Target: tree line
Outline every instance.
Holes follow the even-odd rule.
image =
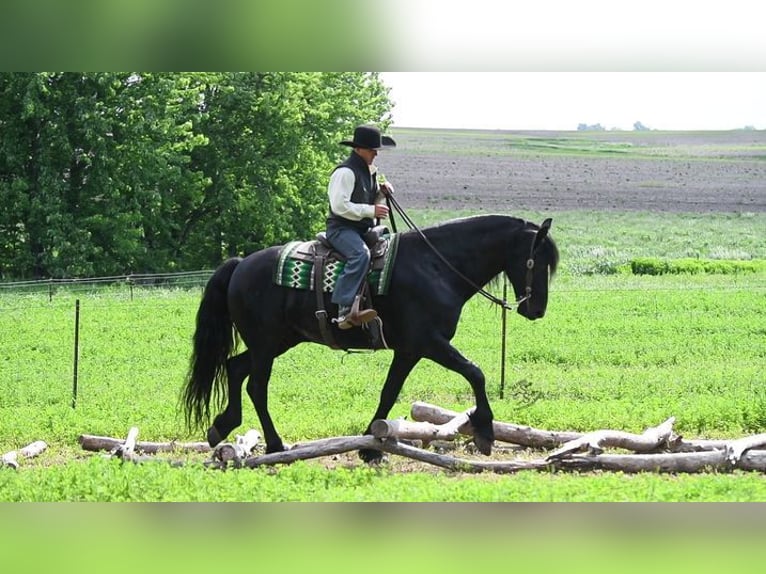
[[[57,278],[196,270],[215,267],[226,257],[243,254],[290,239],[310,237],[323,226],[327,210],[326,185],[329,172],[348,150],[338,145],[360,123],[375,122],[386,128],[392,107],[387,90],[376,73],[43,73],[0,73],[0,279]]]

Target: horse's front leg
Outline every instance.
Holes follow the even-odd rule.
[[[228,401],[225,410],[217,415],[207,432],[207,440],[210,446],[214,447],[226,438],[230,432],[241,424],[242,416],[241,390],[243,382],[250,372],[250,355],[245,352],[228,359],[226,364],[227,380],[227,391]]]
[[[376,411],[364,434],[370,434],[371,430],[372,422],[379,419],[385,419],[396,402],[405,380],[420,359],[419,356],[410,355],[399,352],[395,352],[383,387],[381,391],[380,400]],[[360,449],[359,454],[360,458],[366,462],[371,463],[379,462],[382,458],[382,452],[374,449]]]
[[[473,413],[469,416],[474,432],[474,442],[479,451],[485,455],[490,455],[494,440],[493,415],[485,389],[485,376],[479,367],[474,363],[463,357],[461,353],[450,344],[446,342],[427,356],[444,367],[460,374],[468,381],[474,392],[476,407]]]

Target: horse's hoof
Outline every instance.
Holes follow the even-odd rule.
[[[487,456],[491,455],[494,438],[494,434],[492,414],[491,411],[488,416],[478,417],[475,411],[469,415],[469,418],[474,430],[473,435],[473,440],[476,447],[480,453]]]
[[[265,450],[265,454],[269,454],[278,452],[282,452],[286,450],[287,450],[282,442],[281,441],[277,444],[270,445],[268,443]]]
[[[360,449],[358,452],[359,456],[365,463],[372,464],[380,464],[383,460],[383,452],[378,450],[372,449]]]
[[[207,434],[207,441],[210,447],[213,448],[217,445],[222,441],[224,437],[222,437],[214,425],[208,429]]]
[[[490,456],[492,452],[493,440],[488,439],[484,437],[478,435],[474,435],[474,444],[481,454],[488,456]]]

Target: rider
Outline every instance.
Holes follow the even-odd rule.
[[[381,134],[380,129],[372,125],[361,125],[355,129],[353,139],[338,143],[353,148],[348,158],[334,169],[329,180],[328,189],[330,211],[327,221],[326,236],[335,249],[346,258],[344,270],[338,278],[331,301],[339,306],[337,319],[333,319],[340,329],[346,329],[366,323],[377,317],[377,312],[372,309],[367,309],[351,314],[354,300],[362,285],[370,263],[370,251],[362,236],[373,226],[375,218],[382,219],[387,218],[389,209],[383,201],[386,195],[393,193],[393,187],[387,182],[379,183],[377,176],[377,167],[374,162],[379,150],[388,147],[395,147],[396,143],[391,137]]]

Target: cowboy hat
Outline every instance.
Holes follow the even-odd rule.
[[[346,140],[339,142],[342,145],[357,148],[361,148],[378,150],[384,147],[395,147],[396,143],[390,136],[382,135],[380,131],[377,127],[370,125],[363,125],[357,127],[354,131],[353,140]]]

